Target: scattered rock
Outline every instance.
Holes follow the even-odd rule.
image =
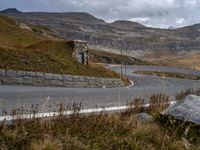
[[[136,114],[136,118],[141,122],[143,123],[148,122],[152,122],[153,121],[153,117],[150,115],[146,113],[138,113],[140,114]]]
[[[180,101],[173,105],[167,108],[162,114],[171,116],[175,118],[176,119],[181,120],[185,122],[190,122],[194,123],[198,125],[200,125],[200,97],[193,95],[188,95],[184,100]]]
[[[17,71],[7,70],[6,73],[8,77],[16,77],[17,75]]]

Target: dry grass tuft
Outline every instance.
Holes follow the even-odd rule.
[[[140,74],[149,75],[161,77],[166,77],[177,78],[191,80],[200,80],[200,76],[185,74],[181,73],[169,72],[152,71],[137,71],[133,73]]]
[[[162,50],[161,54],[160,52],[157,52],[156,54],[145,56],[146,60],[152,63],[159,65],[165,66],[180,67],[184,67],[193,69],[198,70],[200,70],[200,54],[199,52],[197,53],[186,54],[182,55],[172,54],[169,52],[165,51],[164,55]]]
[[[195,90],[193,89],[187,89],[187,90],[180,93],[176,95],[176,99],[178,100],[182,100],[187,97],[187,96],[191,94],[195,95],[200,96],[200,89]]]

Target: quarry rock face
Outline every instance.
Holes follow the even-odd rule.
[[[174,117],[176,119],[181,120],[185,122],[190,122],[194,123],[198,125],[200,125],[200,97],[193,95],[188,95],[184,100],[180,101],[175,104],[171,106],[163,112],[164,115],[168,115]]]
[[[91,45],[99,49],[113,50],[118,51],[122,50],[128,53],[138,54],[138,57],[144,55],[148,52],[166,51],[170,53],[174,53],[176,54],[181,51],[187,51],[194,50],[198,51],[200,48],[200,24],[195,25],[181,28],[177,29],[159,29],[147,27],[138,23],[129,21],[124,21],[122,20],[111,23],[107,23],[103,20],[97,18],[87,13],[56,13],[34,12],[20,12],[15,9],[10,9],[0,12],[1,14],[13,17],[18,20],[24,22],[43,25],[49,28],[56,36],[70,40],[80,40],[87,41]]]

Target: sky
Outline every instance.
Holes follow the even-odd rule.
[[[28,12],[33,11],[56,12],[87,12],[97,17],[98,18],[103,19],[107,22],[112,22],[116,20],[128,20],[138,22],[143,24],[147,26],[163,28],[174,27],[180,27],[200,23],[200,0],[0,0],[0,10],[11,8],[16,8],[21,11],[25,11]]]

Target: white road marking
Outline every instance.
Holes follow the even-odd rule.
[[[62,115],[71,115],[77,112],[72,111],[65,111],[63,112],[52,112],[42,113],[30,114],[18,115],[14,115],[16,116],[10,115],[0,116],[0,122],[5,121],[11,121],[21,119],[28,119],[41,118],[54,117]],[[119,106],[115,107],[100,108],[90,109],[84,109],[79,111],[76,113],[83,114],[95,113],[102,112],[107,112],[118,111],[122,111],[126,110],[130,108],[135,108],[135,106]],[[151,104],[147,104],[143,105],[143,107],[149,107],[150,105]],[[177,102],[173,101],[171,102],[170,103],[170,104],[174,104]]]
[[[22,90],[18,89],[15,89],[11,90],[13,89],[9,90],[1,90],[0,88],[0,92],[23,92],[21,93],[28,92],[32,92],[34,90],[21,89]]]
[[[129,80],[131,83],[132,84],[127,87],[128,89],[134,86],[135,85],[133,81],[131,80]]]

